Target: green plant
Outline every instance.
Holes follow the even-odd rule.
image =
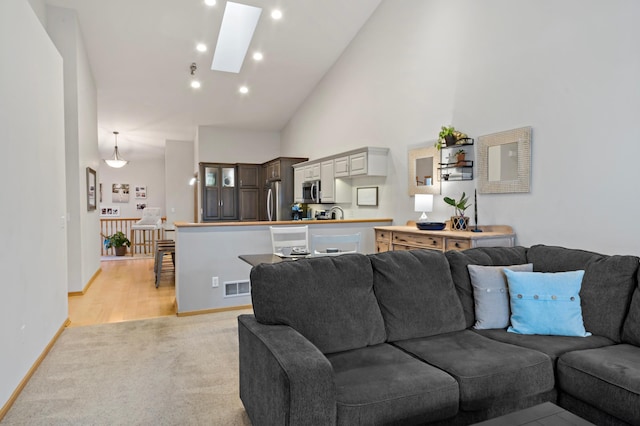
[[[113,247],[120,247],[124,246],[131,247],[131,243],[124,233],[119,231],[114,234],[110,236],[105,237],[104,244],[106,249]]]
[[[455,155],[467,154],[466,153],[464,149],[460,149],[454,153],[456,154]]]
[[[455,208],[455,213],[457,216],[464,217],[464,213],[466,209],[470,207],[473,204],[467,204],[469,200],[464,191],[459,201],[457,201],[449,197],[444,197],[444,201]]]
[[[441,149],[443,145],[447,145],[445,140],[447,136],[454,136],[455,128],[452,126],[441,126],[441,129],[439,133],[438,139],[434,146],[439,150]]]
[[[444,146],[448,146],[460,143],[464,139],[468,138],[468,135],[455,129],[453,126],[442,126],[438,136],[438,140],[434,143],[434,147],[436,147],[438,151]],[[450,141],[447,145],[447,138]]]

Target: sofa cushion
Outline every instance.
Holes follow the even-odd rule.
[[[505,268],[509,288],[511,311],[511,324],[507,331],[520,334],[557,335],[585,337],[591,335],[584,327],[579,295],[584,271],[572,271],[552,273],[528,272],[516,272]]]
[[[530,263],[528,264],[504,266],[492,266],[468,265],[468,269],[473,289],[473,293],[475,308],[475,316],[476,320],[473,329],[485,329],[506,328],[510,323],[510,307],[508,287],[506,277],[504,273],[504,267],[514,271],[520,271],[531,272],[534,266]]]
[[[640,283],[639,286],[634,292],[628,314],[623,326],[622,340],[623,342],[632,344],[636,346],[640,346]],[[640,279],[640,270],[639,272],[639,281]]]
[[[558,385],[562,391],[580,400],[590,404],[609,414],[632,424],[639,424],[640,414],[640,347],[625,344],[622,344],[595,349],[570,352],[561,356],[558,361]]]
[[[347,254],[342,256],[305,259],[275,264],[262,264],[253,268],[250,275],[253,309],[257,320],[264,324],[282,324],[291,326],[314,344],[324,353],[337,352],[382,343],[386,338],[383,321],[373,290],[373,274],[369,257],[359,254]]]
[[[554,386],[554,373],[550,358],[541,352],[496,341],[482,336],[470,330],[464,330],[435,336],[401,341],[393,343],[422,360],[443,370],[453,376],[458,382],[460,389],[460,406],[462,410],[469,411],[486,409],[498,400],[518,399],[543,393],[552,390]]]
[[[511,344],[536,350],[545,353],[551,358],[554,363],[558,357],[567,352],[577,350],[597,348],[614,344],[614,342],[607,338],[602,336],[576,337],[570,336],[559,336],[529,335],[510,333],[503,329],[488,329],[486,330],[473,330],[481,335],[498,341]]]
[[[388,343],[359,349],[326,355],[334,368],[338,424],[345,425],[368,424],[420,424],[453,416],[458,412],[459,390],[456,380],[445,372],[416,359]]]
[[[387,335],[387,341],[393,341],[427,336],[465,329],[464,316],[460,302],[456,294],[449,270],[449,266],[442,252],[430,250],[413,250],[409,251],[392,251],[370,255],[373,271],[374,290],[384,319]]]
[[[526,248],[522,247],[496,247],[486,248],[482,248],[474,248],[462,251],[447,251],[445,255],[449,263],[452,277],[458,296],[462,304],[465,317],[465,328],[473,326],[476,320],[475,315],[473,290],[467,265],[502,266],[527,263]]]
[[[636,276],[640,259],[635,256],[609,256],[582,250],[570,249],[552,246],[537,245],[531,247],[527,252],[527,260],[534,264],[534,271],[545,272],[556,272],[583,269],[585,273],[580,294],[584,324],[585,328],[593,334],[607,337],[616,342],[621,342],[621,330],[636,282]]]

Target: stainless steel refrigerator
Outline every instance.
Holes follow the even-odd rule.
[[[279,172],[277,172],[277,176],[272,179],[266,177],[264,187],[264,192],[263,199],[265,203],[263,206],[264,218],[269,221],[284,221],[293,220],[292,207],[294,200],[294,177],[293,164],[299,163],[308,160],[304,158],[281,157],[277,160],[279,164]]]
[[[282,180],[268,182],[266,198],[267,220],[270,221],[275,221],[290,220],[290,206],[285,204],[286,202],[282,188]]]

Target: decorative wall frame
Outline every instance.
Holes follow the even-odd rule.
[[[417,194],[434,194],[439,195],[441,192],[441,185],[438,167],[440,155],[437,149],[433,146],[427,146],[408,150],[408,191],[410,196]],[[420,172],[424,167],[428,172]]]
[[[478,193],[525,193],[530,192],[531,152],[531,141],[532,127],[524,127],[478,137],[479,146],[477,154],[478,166]]]
[[[359,187],[356,189],[357,201],[357,206],[378,206],[378,187]]]
[[[112,203],[129,203],[129,184],[124,184],[112,183]]]
[[[97,206],[96,195],[96,171],[89,167],[86,167],[86,177],[87,199],[87,210],[90,211],[96,210]]]
[[[134,187],[135,191],[135,198],[138,199],[146,199],[147,197],[147,189],[146,185],[137,185]]]
[[[119,217],[120,215],[120,208],[118,207],[101,207],[100,212],[100,216],[103,217]]]

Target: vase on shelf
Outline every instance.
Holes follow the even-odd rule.
[[[452,135],[446,135],[444,137],[446,145],[447,146],[452,146],[456,144],[457,140],[456,136]]]

